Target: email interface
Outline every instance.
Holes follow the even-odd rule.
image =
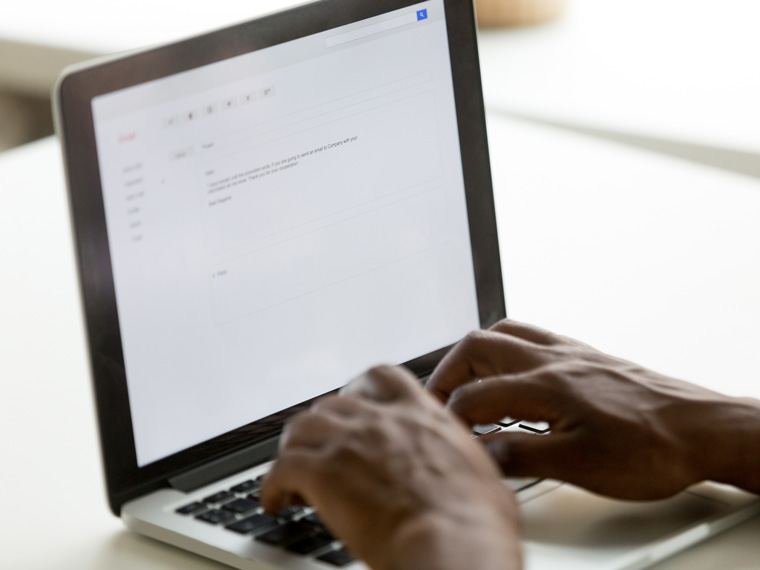
[[[105,210],[138,464],[147,464],[338,387],[375,363],[401,363],[450,344],[479,325],[443,1],[436,0],[96,98],[93,105]]]

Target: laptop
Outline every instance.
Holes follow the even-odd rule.
[[[186,40],[71,68],[60,78],[55,95],[57,129],[62,143],[107,492],[111,511],[136,531],[238,568],[281,567],[299,569],[362,567],[308,508],[267,515],[258,504],[258,487],[276,452],[278,437],[288,419],[377,362],[403,364],[424,379],[449,348],[470,330],[489,326],[506,316],[472,5],[465,0],[321,0]],[[632,505],[601,499],[553,481],[513,482],[524,508],[528,568],[627,568],[641,567],[758,511],[753,496],[711,485],[663,502]],[[480,434],[495,429],[542,429],[518,422],[507,426],[477,426]],[[659,521],[642,532],[641,517]]]

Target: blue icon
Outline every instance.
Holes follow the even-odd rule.
[[[422,10],[418,10],[417,13],[417,21],[426,20],[428,17],[427,11],[428,10],[424,9]]]

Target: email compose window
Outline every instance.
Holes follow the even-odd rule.
[[[109,240],[139,465],[143,465],[340,386],[369,365],[381,362],[400,363],[454,342],[479,325],[453,92],[442,1],[432,1],[96,98],[93,107]]]

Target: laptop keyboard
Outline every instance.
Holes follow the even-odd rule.
[[[312,508],[291,506],[275,514],[265,513],[260,505],[259,493],[264,474],[256,478],[244,481],[225,490],[216,492],[198,501],[191,502],[176,509],[176,513],[185,516],[191,516],[201,522],[212,525],[223,526],[226,530],[242,535],[250,535],[257,541],[304,556],[310,556],[330,566],[341,567],[349,564],[355,560],[351,555],[323,524]],[[504,431],[519,431],[541,434],[549,433],[549,425],[544,422],[529,422],[505,418],[493,424],[477,425],[473,427],[473,437]]]
[[[177,513],[184,516],[192,516],[197,520],[207,524],[223,526],[226,530],[243,535],[250,535],[256,540],[269,545],[282,548],[299,555],[310,556],[331,566],[341,567],[351,563],[354,559],[326,528],[313,509],[306,507],[289,507],[273,515],[264,512],[260,505],[259,494],[263,474],[255,479],[249,479],[226,490],[220,491],[206,497],[200,501],[194,501],[176,509]]]
[[[514,431],[525,431],[537,434],[547,434],[551,428],[547,422],[531,422],[518,420],[507,417],[493,424],[483,424],[473,426],[473,435],[478,436],[498,432],[503,430]]]

